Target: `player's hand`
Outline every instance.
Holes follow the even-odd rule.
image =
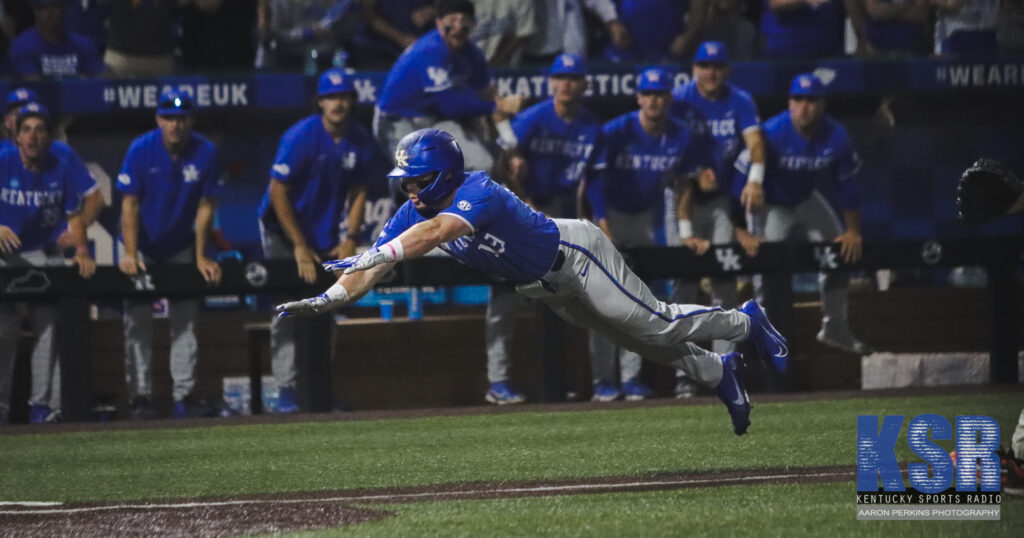
[[[281,304],[276,307],[278,318],[282,318],[294,316],[305,316],[321,314],[341,305],[332,303],[325,293],[318,296]]]
[[[614,20],[607,23],[607,28],[609,32],[612,43],[619,49],[630,49],[632,46],[632,38],[630,32],[624,24],[616,20]]]
[[[858,233],[848,230],[833,241],[841,244],[841,257],[845,263],[855,263],[861,258],[863,245],[862,242],[862,236]]]
[[[209,285],[215,285],[219,284],[222,274],[220,266],[214,261],[204,256],[197,256],[196,263],[197,268],[205,280]]]
[[[119,269],[125,274],[132,277],[136,276],[140,273],[146,271],[146,267],[143,261],[136,257],[126,256],[119,261]]]
[[[524,102],[524,97],[517,95],[510,95],[512,96],[501,97],[496,99],[497,106],[496,111],[505,116],[514,116],[522,109]]]
[[[765,239],[755,236],[746,230],[737,228],[735,232],[736,239],[747,256],[752,257],[758,256],[759,247],[764,241]]]
[[[703,192],[712,192],[717,186],[717,181],[716,176],[713,170],[709,168],[702,169],[697,177],[699,189]]]
[[[6,226],[0,225],[0,252],[5,253],[12,253],[18,250],[21,246],[20,238],[17,235],[12,229]]]
[[[321,261],[314,251],[305,246],[297,246],[294,250],[294,254],[298,269],[298,273],[300,278],[307,283],[311,284],[315,282],[317,277],[316,272],[316,267]]]
[[[85,279],[89,279],[95,274],[96,268],[96,264],[92,257],[88,253],[87,251],[76,253],[71,262],[78,267],[80,276]]]
[[[527,162],[522,156],[516,155],[509,158],[507,166],[509,179],[520,184],[524,181],[527,171]]]
[[[61,249],[66,249],[75,246],[74,240],[69,230],[65,229],[59,236],[56,241],[56,245]]]
[[[364,252],[356,258],[351,266],[344,268],[344,274],[348,274],[369,269],[376,266],[395,261],[394,251],[389,248],[381,250],[374,246]]]
[[[748,213],[759,209],[764,203],[764,194],[762,184],[748,181],[741,192],[740,201]]]
[[[334,258],[341,259],[350,257],[354,255],[357,244],[355,240],[350,238],[345,238],[340,244],[330,251],[330,255]]]
[[[710,240],[692,236],[682,240],[682,244],[694,251],[696,255],[701,256],[707,252],[710,246]]]

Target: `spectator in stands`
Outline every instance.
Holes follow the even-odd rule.
[[[108,39],[108,47],[104,55],[104,61],[113,72],[120,76],[131,75],[153,76],[173,73],[175,69],[174,50],[177,44],[175,20],[179,14],[181,0],[151,0],[143,2],[136,0],[109,0],[110,8]]]
[[[801,74],[794,78],[790,87],[788,109],[764,122],[766,160],[762,190],[765,204],[753,216],[754,238],[741,226],[737,226],[737,237],[750,255],[756,254],[759,239],[771,242],[786,241],[797,228],[806,234],[803,239],[814,242],[831,241],[839,244],[841,258],[848,264],[860,259],[862,251],[859,205],[855,176],[862,163],[845,128],[838,122],[825,114],[824,86],[814,74]],[[817,340],[825,345],[859,355],[871,353],[870,348],[850,331],[848,316],[848,273],[827,272],[819,275],[823,318]],[[732,189],[733,200],[740,201],[742,192],[751,184],[750,152],[744,151],[736,161],[737,174]],[[843,223],[834,207],[843,209]]]
[[[901,53],[905,54],[923,52],[930,12],[930,0],[857,0],[846,4],[851,19],[861,19],[863,23],[854,27],[863,29],[857,36],[858,50],[865,53]]]
[[[997,52],[996,28],[1000,9],[997,0],[931,0],[932,5],[936,7],[936,18],[934,36],[934,51],[936,55],[959,56],[991,56]]]
[[[470,39],[484,54],[490,66],[519,65],[522,50],[527,41],[535,34],[537,27],[535,19],[534,2],[530,0],[473,0],[476,22],[470,35]]]
[[[50,138],[53,122],[44,106],[30,102],[18,110],[16,124],[17,144],[0,149],[0,173],[3,183],[0,187],[0,266],[36,265],[41,266],[65,266],[66,261],[57,240],[66,230],[70,231],[75,252],[72,263],[78,266],[80,277],[90,278],[96,269],[86,245],[85,227],[81,218],[82,196],[96,188],[94,181],[50,150]],[[61,386],[57,339],[57,310],[55,305],[40,303],[30,308],[35,334],[35,341],[31,359],[32,383],[29,405],[29,419],[31,423],[58,422],[61,416]],[[0,303],[0,424],[6,423],[9,409],[12,370],[20,334],[21,318],[14,304]]]
[[[81,35],[67,32],[64,26],[65,0],[32,0],[32,5],[36,20],[35,26],[20,34],[11,45],[9,56],[15,74],[27,78],[52,77],[63,77],[98,74],[106,70],[94,44]]]
[[[218,195],[223,185],[216,147],[203,136],[193,132],[193,103],[188,96],[172,90],[160,96],[156,113],[157,127],[134,140],[127,151],[117,182],[117,189],[123,194],[121,219],[123,248],[119,264],[121,271],[132,278],[141,278],[150,263],[193,263],[208,284],[217,285],[221,275],[220,267],[205,254]],[[173,385],[173,417],[214,416],[218,410],[205,405],[193,396],[198,349],[195,328],[199,312],[199,300],[191,298],[170,300],[169,311],[171,344],[170,369]],[[125,300],[124,323],[125,365],[133,417],[140,419],[156,418],[156,413],[152,405],[152,384],[150,366],[152,359],[152,301],[147,299]]]
[[[742,12],[744,5],[738,0],[708,0],[707,14],[700,32],[701,38],[706,41],[716,41],[724,44],[732,61],[748,61],[754,58],[757,48],[757,31],[755,26]]]
[[[617,62],[653,62],[678,61],[690,54],[695,46],[707,12],[707,0],[692,0],[688,3],[677,0],[619,0],[618,5],[619,18],[628,28],[632,41],[629,47],[620,47],[613,42],[606,50],[606,56],[609,60]]]
[[[320,75],[317,93],[320,113],[304,118],[284,133],[270,173],[270,185],[259,206],[260,227],[264,254],[268,259],[295,259],[299,276],[312,285],[316,280],[321,260],[342,259],[353,255],[357,246],[356,233],[342,238],[338,226],[345,218],[346,201],[352,209],[348,216],[348,229],[358,231],[362,225],[368,185],[371,181],[383,181],[383,158],[371,134],[351,119],[356,100],[352,77],[339,68],[332,68]],[[291,413],[299,410],[296,390],[295,325],[275,316],[271,324],[271,351],[272,367],[279,393],[277,413]]]
[[[748,93],[727,81],[730,71],[728,50],[724,43],[710,41],[700,44],[693,63],[693,80],[673,92],[672,115],[680,119],[694,132],[704,136],[712,153],[715,176],[723,179],[709,190],[702,190],[692,183],[683,189],[678,198],[676,210],[678,242],[702,256],[713,246],[734,243],[734,228],[730,217],[729,186],[724,178],[732,178],[736,158],[745,147],[749,151],[755,172],[751,174],[751,182],[759,184],[763,179],[765,145],[756,104]],[[712,305],[729,309],[739,306],[736,278],[732,277],[716,277],[711,279]],[[674,302],[697,303],[698,281],[677,281]],[[696,394],[697,383],[678,370],[677,375],[676,397],[691,397]],[[714,341],[711,348],[717,353],[726,354],[735,350],[735,344],[725,341]],[[751,208],[761,202],[760,197],[748,191],[744,205]]]
[[[182,8],[181,37],[180,43],[183,67],[191,72],[230,71],[240,71],[251,69],[254,63],[256,47],[253,32],[256,26],[257,4],[251,0],[197,0]]]
[[[594,173],[596,161],[601,152],[598,146],[602,126],[596,115],[580,103],[587,87],[586,68],[582,56],[563,54],[557,57],[549,70],[552,98],[526,109],[512,120],[510,129],[499,142],[503,148],[497,177],[514,193],[533,208],[553,218],[574,218],[576,211],[577,192],[583,175]],[[509,381],[510,349],[518,312],[528,301],[508,285],[492,285],[485,320],[489,388],[484,399],[495,404],[514,404],[526,399]]]
[[[789,58],[834,57],[842,56],[844,51],[844,1],[850,2],[854,0],[763,0],[764,4],[760,27],[763,40],[763,54],[769,58]]]
[[[319,71],[319,66],[327,67],[336,51],[351,45],[358,21],[358,11],[353,0],[260,0],[257,32],[264,51],[265,64],[256,67],[275,67],[292,70],[301,69]]]
[[[380,148],[394,148],[403,136],[418,129],[431,127],[447,131],[460,142],[467,169],[490,170],[494,159],[483,122],[487,116],[495,113],[511,116],[520,110],[523,99],[517,96],[495,97],[497,91],[490,84],[490,76],[483,53],[468,40],[474,22],[475,6],[468,0],[440,0],[437,4],[436,28],[407,49],[391,69],[379,94],[373,122],[373,131]]]
[[[362,0],[362,16],[365,26],[356,36],[357,50],[352,59],[355,66],[371,68],[389,67],[407,47],[411,45],[422,35],[434,28],[434,21],[436,13],[433,0]]]
[[[620,116],[606,123],[602,128],[603,162],[606,166],[602,174],[587,178],[586,193],[596,222],[619,249],[625,248],[666,245],[666,189],[680,190],[699,176],[705,190],[713,188],[715,181],[711,156],[704,138],[670,115],[674,77],[663,68],[648,68],[638,75],[636,85],[638,110]],[[593,401],[614,401],[623,395],[630,400],[645,399],[652,391],[640,381],[640,356],[632,351],[616,347],[602,335],[591,331],[590,349],[594,387]],[[621,390],[617,380],[617,373],[621,374]],[[614,371],[617,357],[620,372]]]
[[[107,30],[107,25],[110,9],[108,0],[71,0],[66,4],[67,10],[65,17],[65,28],[70,33],[76,33],[85,37],[93,43],[101,55],[106,50]]]
[[[535,2],[537,29],[533,38],[525,45],[524,62],[546,65],[551,63],[558,54],[565,53],[586,56],[588,51],[587,33],[584,23],[584,8],[592,12],[605,26],[613,46],[623,50],[631,48],[632,40],[628,28],[617,18],[615,3],[611,0],[548,0]]]

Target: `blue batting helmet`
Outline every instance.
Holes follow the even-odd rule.
[[[422,129],[411,133],[402,138],[398,144],[394,154],[396,166],[388,175],[389,178],[405,179],[435,173],[434,179],[427,187],[420,190],[417,194],[418,199],[428,206],[433,207],[442,202],[460,186],[464,179],[464,158],[458,143],[449,133],[435,129]]]

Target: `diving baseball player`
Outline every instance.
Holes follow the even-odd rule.
[[[593,172],[600,151],[598,147],[601,130],[600,120],[579,102],[587,87],[585,62],[581,57],[573,54],[561,54],[554,60],[549,72],[553,97],[523,111],[511,121],[511,135],[499,141],[504,150],[498,162],[505,163],[504,184],[534,209],[552,217],[571,218],[576,214],[577,194],[583,175]],[[507,382],[511,341],[515,325],[515,313],[527,302],[511,286],[493,285],[485,319],[485,338],[487,346],[489,389],[485,397],[487,401],[498,404],[519,403],[525,398]]]
[[[269,259],[295,259],[300,277],[309,283],[315,282],[318,263],[323,259],[352,256],[356,247],[356,233],[344,238],[340,236],[339,224],[345,217],[346,202],[353,208],[348,215],[348,226],[357,231],[362,225],[368,182],[384,171],[378,169],[382,156],[371,135],[350,118],[355,102],[355,91],[351,76],[338,67],[323,72],[318,81],[317,103],[322,113],[311,115],[292,126],[283,136],[270,173],[270,183],[258,209],[264,254]],[[271,325],[271,364],[279,394],[276,412],[289,413],[299,411],[296,389],[295,327],[275,317]]]
[[[803,229],[808,241],[833,241],[840,245],[840,255],[848,264],[857,261],[862,252],[858,195],[854,178],[862,163],[845,128],[825,113],[824,85],[814,74],[801,74],[794,78],[790,86],[788,110],[765,121],[766,161],[763,186],[764,206],[752,216],[754,235],[771,242],[785,241],[797,227]],[[848,277],[847,273],[827,272],[820,275],[823,318],[817,341],[851,353],[862,355],[870,353],[870,348],[851,333],[848,323]],[[738,200],[751,182],[747,179],[753,171],[746,150],[736,161],[737,174],[732,188],[732,196]],[[737,227],[737,237],[742,241],[746,232]],[[842,210],[842,222],[836,212],[836,206]]]
[[[420,257],[438,246],[470,267],[516,284],[520,293],[543,300],[563,319],[583,327],[601,331],[617,344],[634,350],[646,357],[684,370],[691,376],[713,388],[728,408],[736,435],[747,432],[751,407],[746,391],[742,357],[737,353],[721,356],[694,345],[689,341],[722,339],[754,342],[761,359],[776,369],[785,370],[788,351],[783,337],[772,327],[758,303],[750,301],[737,310],[660,302],[628,266],[604,233],[594,224],[581,220],[552,219],[538,213],[488,177],[487,172],[465,172],[460,145],[446,132],[429,129],[408,134],[395,150],[396,167],[388,175],[399,179],[408,200],[387,223],[375,246],[360,255],[323,264],[327,270],[343,271],[336,283],[320,296],[278,305],[280,316],[321,313],[351,302],[366,294],[398,261]]]
[[[587,180],[586,193],[596,221],[617,247],[622,248],[669,244],[666,237],[666,191],[685,188],[693,177],[702,177],[701,181],[715,183],[706,138],[690,130],[684,123],[668,115],[672,99],[673,76],[663,68],[648,68],[638,75],[636,85],[638,109],[607,122],[602,129],[604,151],[602,172]],[[599,333],[593,332],[590,340],[591,358],[595,389],[593,397],[594,401],[612,401],[624,394],[627,400],[645,399],[652,391],[639,380],[640,357],[628,349],[616,350]],[[621,392],[616,382],[615,359],[617,355],[622,383]]]
[[[217,285],[221,276],[220,266],[204,254],[223,179],[216,149],[212,142],[192,130],[193,103],[187,95],[170,90],[159,98],[156,114],[157,127],[134,140],[127,151],[116,186],[123,195],[121,223],[124,254],[118,263],[121,271],[132,278],[145,274],[147,262],[193,263],[209,285]],[[194,400],[195,370],[198,354],[195,326],[199,313],[199,301],[195,299],[171,299],[169,306],[170,334],[171,338],[170,371],[173,382],[174,417],[214,416],[217,411]],[[151,404],[151,372],[153,324],[151,300],[125,300],[124,323],[125,367],[134,418],[149,419],[156,416]]]
[[[676,213],[679,241],[699,255],[705,254],[712,245],[728,244],[734,242],[734,228],[730,216],[729,185],[724,183],[733,176],[735,159],[745,145],[750,154],[751,168],[749,182],[761,184],[764,173],[764,144],[756,105],[748,93],[726,81],[730,72],[728,51],[722,42],[708,41],[700,45],[693,61],[693,80],[672,92],[675,99],[670,112],[694,130],[711,138],[715,177],[723,179],[713,190],[703,192],[692,184],[677,198]],[[736,278],[716,277],[712,279],[712,305],[730,308],[738,305]],[[676,282],[675,300],[691,304],[697,300],[698,283],[693,280]],[[695,394],[696,384],[682,376],[677,380],[676,397],[689,397]],[[745,187],[743,201],[748,210],[764,202],[757,195],[762,191]],[[712,344],[717,353],[727,353],[734,350],[733,342],[717,341]]]
[[[80,170],[51,149],[50,138],[54,124],[46,108],[36,103],[28,103],[19,109],[14,128],[17,144],[0,150],[0,266],[45,265],[64,266],[66,262],[57,239],[67,230],[75,248],[74,262],[83,278],[90,278],[96,269],[86,245],[85,228],[81,217],[82,199],[95,185],[83,185]],[[29,402],[29,423],[59,422],[61,413],[61,380],[56,337],[57,325],[57,308],[55,304],[37,303],[30,308],[35,337],[31,360],[31,390]],[[21,316],[13,304],[0,302],[0,425],[7,420],[12,374],[21,324]]]

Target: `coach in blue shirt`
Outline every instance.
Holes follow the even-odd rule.
[[[80,215],[83,194],[95,186],[81,184],[76,170],[51,149],[50,140],[53,122],[44,106],[29,102],[18,110],[16,125],[17,144],[0,149],[0,266],[33,265],[62,265],[66,263],[62,250],[57,244],[58,237],[67,232],[71,238],[70,245],[76,248],[73,262],[78,266],[81,277],[90,278],[95,270],[95,265],[86,246],[85,229]],[[53,304],[36,304],[31,307],[35,338],[32,356],[32,385],[30,397],[29,421],[35,423],[59,421],[61,410],[61,386],[56,329],[57,311]],[[0,303],[0,423],[6,422],[10,393],[12,369],[20,333],[21,317],[14,304]]]
[[[447,131],[460,140],[468,169],[491,169],[493,156],[480,121],[493,113],[512,116],[522,107],[522,98],[515,96],[495,98],[495,90],[490,84],[490,76],[483,53],[467,39],[474,24],[475,8],[470,0],[441,0],[437,3],[436,28],[419,39],[400,56],[389,72],[379,96],[373,122],[373,131],[381,147],[392,148],[405,135],[417,129],[433,127]]]
[[[99,74],[106,69],[94,44],[83,36],[66,31],[64,23],[65,0],[32,0],[36,22],[35,26],[25,31],[13,41],[9,53],[10,59],[14,70],[17,75],[28,77],[64,77]]]
[[[795,76],[790,87],[788,110],[765,121],[766,161],[763,186],[765,201],[764,207],[753,215],[753,230],[765,241],[775,242],[787,240],[795,228],[806,230],[806,241],[834,241],[840,245],[840,255],[846,263],[853,263],[860,259],[862,251],[858,194],[854,178],[862,163],[845,128],[825,113],[825,89],[819,78],[809,73]],[[817,336],[818,342],[863,356],[871,349],[853,335],[848,325],[848,274],[829,272],[820,274],[823,317],[821,329]],[[745,151],[736,161],[737,174],[732,189],[734,200],[739,198],[750,170],[748,155]],[[842,220],[836,211],[842,211]]]
[[[222,186],[222,176],[216,148],[207,138],[193,132],[193,104],[190,97],[172,90],[161,95],[156,113],[156,128],[135,139],[130,145],[117,180],[117,188],[123,195],[121,219],[123,250],[119,265],[124,274],[142,279],[148,262],[194,263],[208,284],[217,285],[221,275],[220,267],[205,255],[217,198]],[[199,314],[199,301],[195,299],[171,300],[169,307],[171,342],[170,370],[173,382],[174,417],[212,416],[215,411],[200,404],[192,395],[198,350],[194,325]],[[126,376],[129,381],[133,416],[144,419],[156,417],[151,403],[152,301],[143,299],[126,301],[124,317]]]
[[[357,245],[356,234],[340,238],[339,224],[346,218],[345,210],[349,207],[347,229],[359,230],[362,225],[368,185],[373,181],[384,182],[383,157],[370,133],[350,118],[356,99],[351,75],[337,67],[323,73],[318,80],[318,102],[321,112],[303,119],[288,129],[283,136],[270,173],[270,185],[259,206],[262,241],[265,257],[273,259],[295,259],[300,277],[307,282],[315,283],[321,260],[352,256]],[[296,398],[295,324],[282,324],[275,316],[271,326],[272,367],[279,392],[277,412],[294,412],[298,410]]]

